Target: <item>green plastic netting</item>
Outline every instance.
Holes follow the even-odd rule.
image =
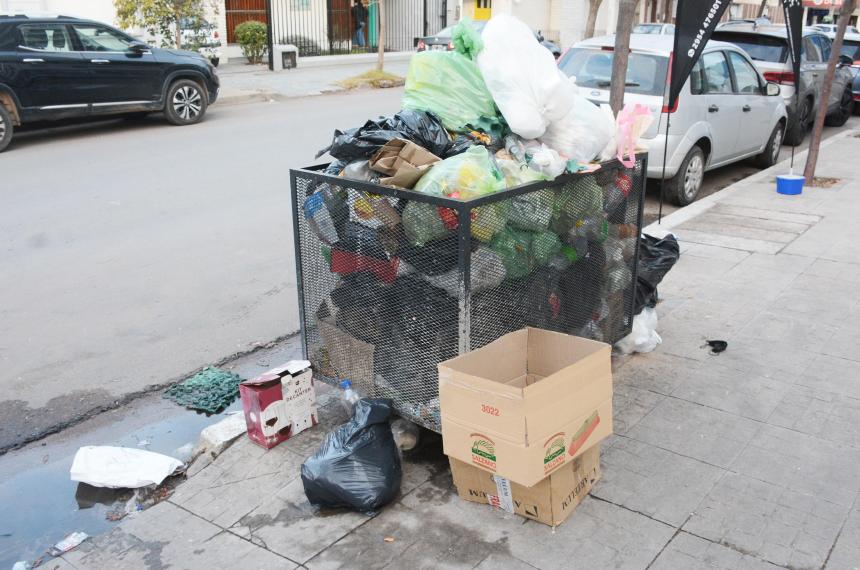
[[[171,387],[165,391],[163,397],[191,409],[211,414],[218,413],[232,403],[239,395],[239,383],[243,380],[237,375],[215,367],[207,367],[200,372],[178,384]]]

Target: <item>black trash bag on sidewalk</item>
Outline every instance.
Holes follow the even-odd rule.
[[[392,501],[399,493],[402,477],[401,459],[388,421],[392,411],[392,401],[388,399],[378,399],[364,398],[357,403],[352,419],[338,427],[328,434],[316,453],[304,462],[301,469],[301,475],[306,495],[311,504],[323,507],[346,507],[362,512],[373,511]]]
[[[676,238],[671,233],[661,240],[646,234],[642,234],[639,241],[639,251],[636,295],[635,299],[634,314],[638,315],[646,306],[654,307],[658,301],[657,286],[677,261],[680,256],[679,245]]]
[[[384,145],[393,139],[398,138],[409,140],[422,147],[439,157],[445,157],[452,143],[440,120],[432,113],[415,110],[402,110],[391,117],[369,120],[361,127],[342,131],[336,128],[331,146],[319,151],[316,156],[320,157],[327,152],[336,159],[348,162],[369,158]]]

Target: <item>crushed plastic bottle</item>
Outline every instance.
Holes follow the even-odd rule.
[[[341,403],[347,413],[352,416],[357,402],[361,400],[361,397],[356,390],[352,388],[352,383],[348,378],[340,382],[340,387],[343,391],[341,395]]]
[[[409,451],[413,449],[417,446],[420,435],[420,430],[417,425],[403,418],[398,418],[391,423],[391,427],[395,442],[401,451]]]

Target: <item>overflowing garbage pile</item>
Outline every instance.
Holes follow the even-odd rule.
[[[462,23],[454,34],[455,51],[427,51],[412,56],[400,112],[345,130],[337,130],[327,151],[335,160],[321,173],[294,171],[298,213],[296,253],[300,269],[305,341],[317,374],[334,382],[348,377],[365,394],[392,399],[399,414],[439,431],[437,364],[465,350],[478,348],[506,333],[530,325],[614,343],[629,333],[633,315],[634,275],[644,171],[633,155],[637,135],[648,123],[640,108],[620,114],[618,120],[580,95],[525,24],[509,16],[495,16],[479,36],[471,26]]]

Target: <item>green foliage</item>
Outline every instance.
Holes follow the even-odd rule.
[[[234,33],[243,53],[248,59],[249,63],[254,64],[262,63],[263,56],[266,54],[268,48],[267,41],[267,28],[264,23],[257,21],[247,21],[236,27]]]
[[[162,47],[182,47],[179,29],[179,23],[182,18],[203,19],[204,0],[113,0],[119,26],[123,28],[141,27],[146,29],[149,34],[161,37]]]

